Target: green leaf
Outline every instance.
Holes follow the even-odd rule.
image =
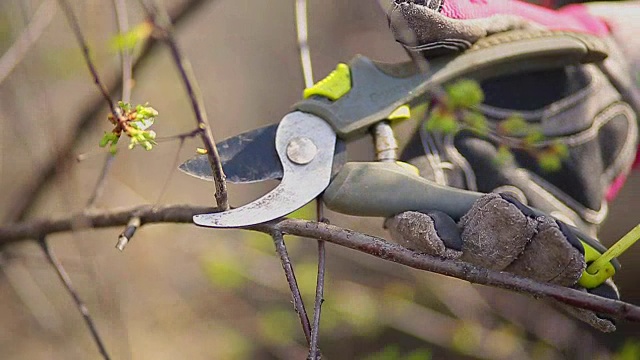
[[[121,101],[118,101],[118,107],[125,113],[126,113],[130,112],[132,108],[131,105],[131,104]]]
[[[137,119],[146,119],[153,118],[157,116],[158,116],[158,111],[156,110],[152,107],[148,106],[148,103],[143,106],[144,105],[137,105],[136,107]]]
[[[463,120],[470,128],[476,132],[481,135],[486,135],[488,132],[488,125],[486,117],[482,114],[476,111],[469,111],[465,113]]]
[[[118,34],[111,39],[111,47],[114,51],[133,50],[137,44],[147,39],[151,34],[153,30],[153,25],[149,22],[144,22],[136,26],[126,33],[122,33]]]
[[[559,155],[551,151],[546,150],[541,152],[537,154],[537,161],[539,166],[543,171],[550,172],[554,172],[560,170],[562,166],[562,162]]]
[[[503,145],[502,145],[498,147],[498,149],[497,154],[494,160],[498,165],[503,165],[513,161],[514,156],[513,155],[513,154],[507,146]]]
[[[448,95],[450,105],[455,108],[459,107],[466,108],[470,108],[480,104],[484,99],[484,94],[478,82],[473,80],[464,79],[457,82],[446,87],[446,91]]]
[[[564,143],[558,141],[551,145],[550,150],[554,152],[556,154],[562,159],[566,159],[569,155],[569,151],[568,146]]]
[[[441,107],[436,107],[431,113],[429,118],[426,124],[426,129],[431,132],[437,132],[447,134],[454,134],[458,129],[458,124],[454,116],[454,114],[445,109]]]
[[[545,138],[544,134],[541,131],[537,130],[530,129],[526,135],[524,139],[525,144],[528,145],[532,146],[537,144],[543,141]]]
[[[105,132],[99,143],[99,146],[103,148],[109,145],[114,148],[116,144],[117,144],[119,139],[118,135],[112,132]],[[113,149],[110,148],[110,152],[114,153]]]
[[[520,136],[524,135],[528,132],[529,124],[525,121],[523,117],[517,114],[514,114],[507,118],[503,120],[499,123],[499,127],[500,131],[507,135],[514,136]]]
[[[139,146],[143,147],[146,151],[152,150],[153,146],[158,143],[154,140],[156,136],[155,132],[151,131],[142,131],[134,129],[129,131],[129,135],[131,136],[129,147],[129,149],[133,149],[134,147]]]

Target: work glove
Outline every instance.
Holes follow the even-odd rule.
[[[484,101],[474,109],[487,118],[489,131],[485,135],[467,128],[451,134],[429,132],[422,123],[404,150],[401,159],[416,166],[424,177],[440,184],[485,193],[464,216],[456,220],[434,209],[405,212],[387,220],[385,224],[395,241],[407,247],[440,257],[463,260],[489,269],[509,272],[539,281],[577,288],[609,298],[619,299],[617,288],[610,279],[594,289],[583,289],[577,284],[586,267],[585,251],[570,224],[588,236],[596,237],[598,225],[606,218],[608,203],[621,187],[634,161],[638,141],[636,117],[639,101],[638,90],[629,79],[636,79],[627,60],[630,55],[640,60],[640,46],[626,49],[617,45],[633,27],[637,17],[618,18],[608,4],[591,6],[571,5],[556,11],[517,1],[427,0],[402,1],[395,0],[388,11],[389,24],[397,40],[413,55],[429,59],[467,50],[480,39],[508,31],[560,30],[592,35],[607,44],[608,58],[594,64],[575,64],[542,70],[524,71],[505,76],[486,77],[480,84],[484,93]],[[514,147],[522,138],[500,134],[498,130],[503,120],[516,113],[544,135],[544,140],[536,145],[542,148],[558,142],[565,145],[567,152],[558,171],[547,171],[534,153]],[[615,331],[615,325],[611,320],[593,312],[564,306],[570,313],[602,331]],[[501,148],[507,146],[514,157],[499,160]],[[640,13],[640,5],[629,4],[630,10]],[[531,211],[531,207],[542,210],[546,215]],[[605,22],[609,14],[616,22]]]

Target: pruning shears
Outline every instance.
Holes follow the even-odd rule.
[[[230,138],[217,145],[228,181],[239,183],[257,182],[269,179],[281,179],[279,185],[266,195],[246,205],[227,211],[193,216],[194,223],[200,226],[218,228],[243,227],[266,222],[288,215],[321,195],[327,207],[341,213],[360,216],[389,217],[408,210],[437,209],[457,220],[469,210],[474,202],[484,194],[441,185],[420,177],[416,168],[396,160],[395,152],[397,148],[389,123],[410,118],[410,106],[417,102],[422,102],[440,86],[456,79],[467,77],[482,80],[483,75],[509,74],[522,66],[519,60],[525,58],[528,69],[542,69],[563,64],[592,61],[602,56],[597,45],[574,34],[559,34],[560,41],[548,41],[548,36],[500,42],[500,38],[490,37],[477,43],[462,55],[436,58],[429,62],[429,72],[421,71],[416,63],[382,64],[358,55],[347,64],[339,64],[331,74],[304,92],[304,99],[293,106],[293,110],[278,123]],[[378,162],[346,162],[345,142],[364,136],[370,132],[374,133]],[[600,261],[597,269],[585,270],[578,284],[594,289],[620,269],[617,260]],[[574,227],[568,227],[577,239],[573,245],[583,253],[588,264],[598,259],[608,250],[597,241]],[[205,155],[199,155],[181,165],[180,169],[191,175],[211,181],[211,169]],[[551,213],[552,209],[529,209],[535,214]],[[483,46],[483,41],[492,41],[491,46]]]

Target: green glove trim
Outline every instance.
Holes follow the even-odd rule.
[[[585,249],[585,262],[589,265],[583,273],[578,283],[582,286],[588,289],[594,288],[600,285],[607,279],[611,277],[615,274],[616,270],[610,260],[616,258],[620,255],[636,242],[640,239],[640,225],[638,225],[630,231],[601,255],[598,251],[593,248],[583,241],[582,242]]]

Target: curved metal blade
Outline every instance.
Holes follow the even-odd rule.
[[[250,183],[273,179],[281,179],[283,175],[283,169],[275,147],[275,140],[278,124],[273,124],[268,126],[252,130],[219,142],[216,146],[221,159],[223,168],[227,181],[234,183]],[[212,171],[207,155],[197,155],[180,165],[179,169],[187,174],[206,181],[213,181]]]
[[[284,117],[277,130],[275,141],[277,152],[283,167],[283,177],[281,183],[273,190],[259,199],[244,206],[224,212],[198,215],[193,217],[194,223],[201,226],[222,228],[227,227],[241,227],[266,222],[287,215],[311,201],[324,191],[330,182],[334,152],[336,141],[336,134],[327,122],[316,116],[301,112],[293,112]],[[305,138],[311,141],[316,149],[315,155],[308,163],[301,165],[290,160],[287,154],[287,150],[291,143]]]

